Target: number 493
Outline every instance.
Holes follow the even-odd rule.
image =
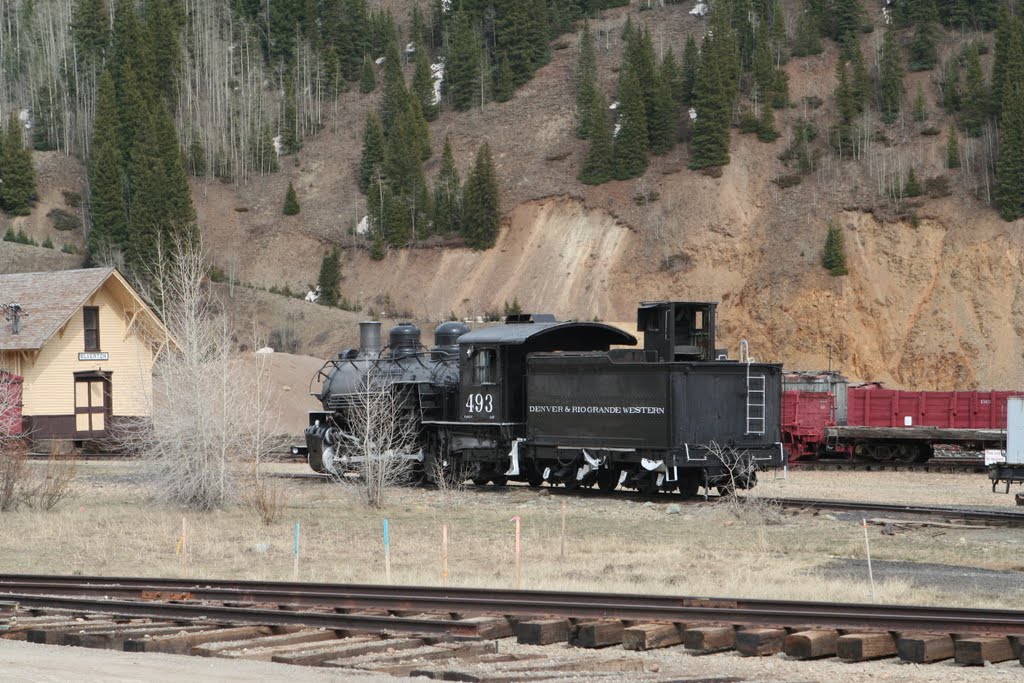
[[[493,396],[489,394],[476,393],[469,395],[465,405],[467,412],[472,413],[493,413]]]

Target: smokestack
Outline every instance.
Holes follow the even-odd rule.
[[[375,356],[380,354],[381,350],[381,322],[377,321],[364,321],[359,323],[360,331],[360,354],[364,356],[372,355]]]

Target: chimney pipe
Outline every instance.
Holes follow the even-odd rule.
[[[359,323],[360,333],[360,355],[366,356],[373,355],[379,355],[381,351],[381,327],[382,323],[378,321],[363,321]]]

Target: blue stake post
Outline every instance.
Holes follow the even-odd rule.
[[[294,551],[293,580],[298,581],[299,556],[300,544],[300,522],[296,521],[294,529]]]

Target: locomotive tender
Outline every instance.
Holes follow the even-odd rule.
[[[637,327],[644,335],[643,348],[620,348],[638,345],[634,335],[600,322],[559,322],[549,315],[510,315],[504,324],[473,330],[458,322],[442,323],[435,331],[435,345],[430,351],[420,346],[418,328],[402,323],[390,330],[388,349],[380,349],[380,322],[360,322],[360,348],[342,352],[321,369],[322,387],[316,395],[324,410],[311,413],[305,435],[308,460],[313,470],[339,475],[357,468],[361,456],[345,452],[343,433],[352,427],[361,385],[369,373],[387,376],[387,387],[403,396],[397,403],[418,429],[417,447],[408,456],[422,477],[431,478],[441,471],[499,485],[511,480],[575,487],[597,485],[608,492],[619,486],[645,491],[676,490],[688,496],[717,487],[720,493],[755,485],[757,470],[785,464],[780,431],[782,365],[753,362],[743,341],[740,361],[727,360],[715,347],[715,302],[643,302],[638,309]]]

